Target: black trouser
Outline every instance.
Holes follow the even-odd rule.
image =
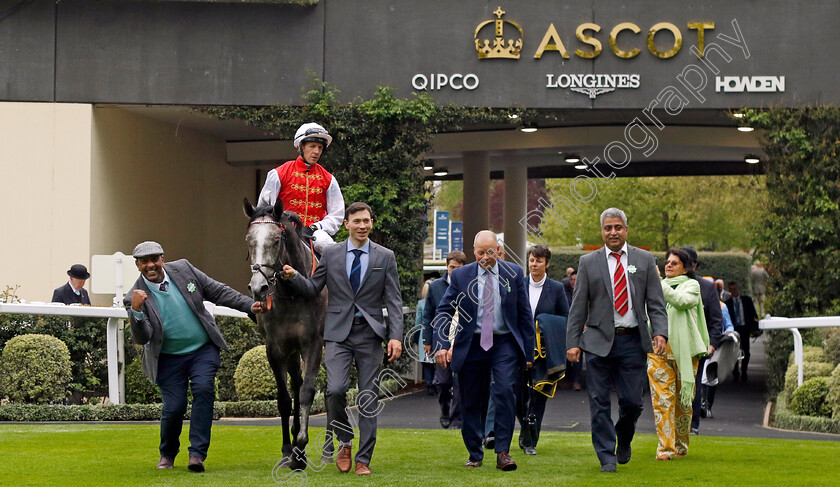
[[[708,387],[702,384],[702,380],[705,364],[709,357],[705,356],[700,358],[698,362],[698,366],[695,381],[695,394],[692,406],[692,412],[691,429],[699,429],[700,421],[700,411],[704,397],[704,388]]]
[[[740,371],[740,377],[739,374],[739,365],[737,361],[733,370],[733,380],[737,381],[738,379],[745,380],[746,378],[747,370],[750,357],[750,333],[748,328],[744,326],[736,327],[733,329],[740,334],[740,348],[743,352],[743,358],[740,363],[741,364]]]

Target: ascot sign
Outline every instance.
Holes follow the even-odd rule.
[[[501,19],[506,12],[499,7],[492,13],[498,18],[480,23],[475,30],[474,39],[475,47],[479,59],[519,59],[523,48],[524,31],[518,23]],[[659,22],[652,26],[647,33],[647,47],[650,53],[657,57],[664,59],[672,58],[680,51],[683,41],[682,33],[675,24],[668,22]],[[586,59],[593,59],[599,56],[603,50],[602,42],[593,35],[601,31],[602,27],[594,23],[581,23],[576,29],[576,38],[582,43],[592,47],[586,50],[579,48],[574,51],[576,56]],[[609,35],[609,45],[612,52],[618,57],[628,59],[636,57],[641,51],[638,47],[629,50],[620,46],[618,40],[619,34],[628,31],[635,35],[642,31],[634,22],[622,22],[613,27]],[[538,60],[547,52],[556,51],[565,59],[569,59],[570,55],[553,23],[550,23],[533,57]],[[714,30],[715,22],[687,22],[687,29],[697,31],[698,56],[703,57],[705,30]],[[664,51],[657,48],[654,41],[657,33],[667,31],[673,35],[674,41],[670,48]],[[479,37],[480,31],[490,24],[494,25],[495,36],[492,40]],[[518,38],[506,39],[504,35],[504,27],[506,23],[514,27],[519,34]]]

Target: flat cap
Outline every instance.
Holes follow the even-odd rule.
[[[139,243],[134,249],[132,254],[134,258],[138,259],[142,257],[150,256],[155,255],[160,255],[164,254],[163,248],[159,243],[152,241],[144,241],[146,242]]]

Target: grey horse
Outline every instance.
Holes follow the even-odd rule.
[[[308,427],[310,410],[315,394],[315,380],[320,368],[323,349],[323,335],[327,295],[326,290],[312,301],[292,294],[283,280],[278,278],[287,263],[306,276],[312,273],[314,256],[301,237],[303,223],[296,213],[283,210],[282,201],[278,198],[275,205],[256,208],[245,198],[243,202],[245,213],[250,219],[246,239],[252,276],[248,287],[254,299],[268,302],[269,312],[257,314],[258,329],[265,340],[268,360],[274,374],[278,391],[278,407],[283,429],[283,438],[281,468],[303,469],[307,466],[305,451],[309,440]],[[289,418],[294,413],[290,437]],[[292,396],[287,388],[287,372]]]

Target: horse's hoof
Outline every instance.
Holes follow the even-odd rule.
[[[291,458],[288,456],[284,456],[278,463],[275,468],[279,468],[283,469],[287,468],[291,468],[292,462]]]

